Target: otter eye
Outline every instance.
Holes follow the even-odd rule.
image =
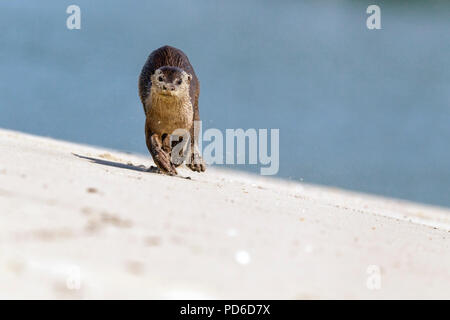
[[[157,79],[160,81],[163,81],[163,78],[161,76]]]
[[[177,83],[179,85],[183,84],[182,83],[182,80],[178,80]]]

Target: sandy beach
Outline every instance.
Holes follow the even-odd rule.
[[[152,164],[150,156],[141,156],[34,136],[0,129],[0,298],[88,299],[99,298],[199,299],[335,299],[450,298],[450,210],[341,190],[252,175],[237,171],[209,167],[204,175],[185,169],[178,170],[182,177],[172,177],[144,171]]]

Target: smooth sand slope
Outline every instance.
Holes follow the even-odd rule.
[[[179,172],[191,180],[144,172],[143,166],[152,164],[150,158],[32,136],[0,129],[0,298],[219,298],[304,299],[327,298],[450,298],[450,210],[436,208],[332,189],[243,174],[235,171],[209,168],[206,174],[197,174],[185,169]]]

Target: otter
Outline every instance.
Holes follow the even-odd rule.
[[[138,85],[140,99],[142,103],[146,117],[145,126],[146,145],[156,165],[162,173],[173,175],[177,174],[176,168],[186,160],[188,166],[192,171],[202,172],[206,171],[206,166],[199,153],[197,145],[198,128],[194,125],[194,121],[200,121],[198,102],[200,90],[199,81],[186,54],[179,49],[167,45],[153,51],[149,56],[140,74]],[[186,154],[183,150],[173,158],[172,151],[178,143],[187,143],[190,139],[190,154],[188,159]],[[189,133],[189,140],[185,135],[179,141],[171,141],[173,136],[179,136],[179,131]]]

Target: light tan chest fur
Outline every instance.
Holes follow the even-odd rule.
[[[181,129],[190,130],[193,124],[193,107],[190,98],[185,96],[181,97],[169,96],[165,96],[154,94],[150,94],[146,102],[147,120],[152,132],[160,134],[172,134],[177,129]]]

